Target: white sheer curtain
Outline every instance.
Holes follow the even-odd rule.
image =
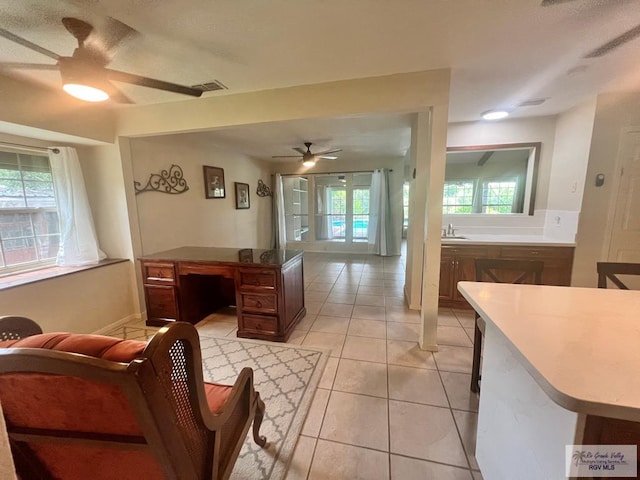
[[[389,191],[388,169],[378,169],[373,172],[370,193],[368,234],[369,252],[384,256],[389,256],[394,254],[393,241],[393,237]]]
[[[92,264],[104,259],[106,255],[99,249],[91,211],[88,201],[83,177],[76,150],[69,147],[52,147],[49,151],[49,155],[58,209],[60,228],[60,245],[57,257],[56,264],[68,266]]]
[[[316,235],[317,239],[322,240],[331,239],[331,229],[327,210],[330,204],[330,199],[327,193],[327,187],[323,185],[316,185],[316,217],[317,221],[316,226]]]
[[[286,249],[286,226],[283,182],[281,174],[275,174],[274,180],[272,212],[273,222],[273,238],[272,245],[274,249]]]

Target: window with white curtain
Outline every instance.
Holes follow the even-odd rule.
[[[53,264],[59,249],[60,233],[57,207],[51,170],[48,156],[44,154],[16,152],[9,149],[0,149],[0,275],[29,270]]]

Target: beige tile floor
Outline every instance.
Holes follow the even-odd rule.
[[[399,480],[477,480],[482,478],[474,457],[478,399],[469,389],[472,355],[473,315],[470,311],[444,310],[440,311],[438,328],[439,350],[436,354],[418,349],[419,315],[403,306],[404,257],[380,257],[369,255],[306,253],[304,262],[306,315],[289,339],[289,343],[330,349],[331,355],[297,444],[286,480],[382,480],[386,479]],[[235,310],[229,309],[209,316],[197,325],[199,332],[219,336],[236,336]],[[135,324],[126,327],[128,338],[144,337],[145,331]]]
[[[440,350],[435,354],[418,349],[419,313],[405,308],[403,299],[404,257],[383,258],[367,255],[305,253],[305,299],[308,313],[288,342],[330,349],[331,355],[298,442],[286,480],[423,479],[482,479],[474,455],[478,397],[469,391],[472,351],[473,312],[448,310],[440,311],[438,333]]]

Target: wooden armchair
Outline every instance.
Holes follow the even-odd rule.
[[[0,342],[0,397],[17,472],[21,478],[30,480],[49,479],[73,480],[228,479],[252,421],[254,442],[263,447],[267,440],[258,434],[264,411],[264,404],[253,387],[252,369],[244,368],[233,386],[204,383],[198,333],[191,324],[176,322],[160,330],[148,343],[100,336],[57,333],[22,335],[33,330],[33,322],[17,320],[0,321],[0,338],[15,338]]]
[[[538,285],[542,284],[542,274],[544,266],[544,261],[538,261],[503,259],[494,259],[478,258],[475,260],[476,276],[476,281],[481,282],[507,283],[518,284],[534,284]],[[472,375],[470,388],[472,392],[477,393],[480,391],[480,373],[481,353],[485,322],[476,312],[475,317],[474,343],[473,352]]]
[[[597,262],[598,284],[598,288],[607,288],[608,284],[607,280],[608,280],[620,289],[629,290],[630,288],[628,284],[630,282],[624,283],[619,276],[622,275],[640,275],[640,264],[636,263],[604,262]]]

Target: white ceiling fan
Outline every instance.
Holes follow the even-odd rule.
[[[320,152],[312,153],[310,149],[312,144],[311,142],[304,142],[305,147],[306,145],[306,150],[300,147],[294,147],[293,149],[302,155],[274,156],[271,158],[297,158],[301,159],[303,165],[309,167],[314,166],[318,159],[332,160],[336,160],[338,157],[332,154],[342,151],[342,149],[333,149],[327,150]]]

